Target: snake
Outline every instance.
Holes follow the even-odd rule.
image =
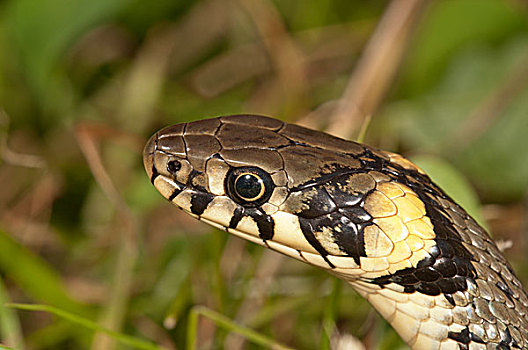
[[[457,204],[416,165],[401,155],[268,117],[255,115],[230,115],[178,124],[164,128],[151,137],[143,150],[143,162],[151,182],[163,197],[193,217],[229,233],[309,264],[322,268],[348,283],[376,309],[412,349],[528,349],[528,295],[512,268],[489,235],[462,207]]]

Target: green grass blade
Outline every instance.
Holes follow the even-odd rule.
[[[88,308],[72,299],[68,294],[58,273],[47,262],[13,239],[5,232],[0,229],[0,271],[13,281],[26,293],[34,299],[45,303],[53,305],[77,314],[89,315],[90,312]]]
[[[16,313],[12,310],[3,305],[8,302],[9,297],[4,287],[2,280],[0,278],[0,338],[5,342],[10,344],[14,346],[18,349],[24,349],[23,338],[21,328]]]
[[[331,350],[331,342],[332,336],[336,328],[335,321],[337,313],[337,308],[341,293],[342,287],[342,281],[336,278],[332,278],[332,288],[331,293],[327,299],[323,319],[323,328],[320,347],[321,350]]]
[[[469,181],[465,178],[463,174],[447,161],[439,157],[424,155],[411,157],[412,161],[427,173],[428,173],[432,180],[436,183],[450,196],[466,210],[480,224],[486,228],[486,223],[482,216],[481,209],[481,205],[477,194]]]
[[[367,115],[364,119],[360,129],[358,133],[358,135],[356,139],[356,142],[363,143],[367,132],[369,127],[371,123],[372,117],[371,115]]]
[[[197,333],[198,322],[199,316],[203,316],[211,320],[220,327],[237,334],[254,343],[266,348],[275,349],[287,350],[291,348],[277,342],[270,338],[250,329],[237,324],[227,317],[208,308],[201,306],[195,306],[191,311],[189,317],[189,321],[187,335],[187,350],[196,350],[196,344],[195,342]]]
[[[150,342],[140,339],[107,329],[92,321],[87,319],[60,309],[48,305],[34,304],[27,304],[9,303],[4,306],[22,310],[31,311],[40,311],[49,313],[69,321],[80,325],[88,329],[107,334],[121,343],[138,349],[151,350],[162,350],[164,348]]]

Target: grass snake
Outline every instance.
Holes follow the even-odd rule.
[[[233,234],[309,264],[323,268],[347,282],[387,320],[407,344],[415,349],[528,349],[528,296],[509,264],[485,230],[445,193],[418,167],[402,156],[267,117],[252,115],[233,115],[180,124],[165,128],[151,137],[144,150],[144,165],[152,183],[163,196],[193,217]]]

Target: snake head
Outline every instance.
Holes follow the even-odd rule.
[[[153,184],[164,197],[191,215],[214,226],[302,261],[328,269],[353,279],[360,275],[365,278],[378,276],[393,263],[394,269],[412,266],[409,257],[414,253],[415,263],[428,256],[426,248],[432,245],[432,224],[423,218],[426,209],[408,187],[391,184],[390,169],[381,170],[387,164],[394,164],[402,169],[409,165],[401,159],[389,163],[391,154],[379,152],[366,146],[336,138],[326,134],[265,117],[249,115],[237,115],[204,120],[167,127],[151,137],[144,150],[145,168]],[[410,234],[403,222],[413,220],[420,225],[420,237],[414,236],[412,248],[403,242]],[[402,198],[400,211],[408,213],[406,217],[398,217],[397,203],[390,198],[403,197],[409,192],[406,198]],[[421,206],[418,210],[409,200],[413,200]],[[415,210],[402,210],[406,206]]]
[[[338,148],[358,153],[364,149],[359,145],[325,135],[324,142],[335,141],[324,147],[313,147],[314,143],[321,142],[320,133],[265,117],[249,115],[236,115],[174,125],[161,130],[151,137],[144,150],[143,156],[145,168],[151,181],[162,195],[174,204],[191,215],[214,226],[303,261],[325,268],[335,268],[327,256],[339,254],[347,267],[357,267],[358,259],[349,258],[348,253],[352,250],[358,255],[356,244],[353,237],[346,238],[348,252],[335,242],[340,239],[329,229],[334,225],[322,220],[318,227],[313,220],[317,217],[326,218],[330,215],[339,215],[337,206],[322,186],[337,175],[349,171],[352,166],[360,167],[359,161],[331,151]],[[344,224],[353,229],[356,239],[359,232],[350,220]],[[356,215],[369,218],[364,211]],[[338,203],[352,199],[346,199],[338,198]]]
[[[407,186],[391,184],[390,169],[381,170],[390,160],[389,153],[380,153],[369,147],[266,117],[247,115],[237,115],[204,120],[167,127],[152,136],[144,150],[145,167],[152,182],[161,194],[175,205],[199,219],[219,228],[303,261],[340,273],[339,269],[351,279],[357,274],[379,276],[379,272],[389,269],[389,262],[402,262],[394,268],[412,267],[407,258],[414,252],[416,262],[427,256],[426,246],[434,236],[431,223],[425,219],[413,222],[421,225],[419,237],[414,236],[413,247],[397,242],[409,237],[409,231],[402,222],[422,219],[425,211],[423,204]],[[390,197],[403,197],[407,191],[409,195],[399,211],[408,213],[406,217],[397,217],[398,207]],[[401,168],[409,165],[400,160],[392,162]],[[418,202],[418,209],[408,199]]]

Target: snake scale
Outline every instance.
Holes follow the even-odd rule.
[[[420,169],[402,156],[267,117],[252,115],[233,115],[180,124],[165,128],[151,137],[144,150],[144,165],[152,183],[165,198],[194,217],[230,233],[307,263],[327,270],[350,284],[361,295],[391,324],[406,343],[414,349],[528,349],[528,296],[509,264],[485,230],[448,196]]]

